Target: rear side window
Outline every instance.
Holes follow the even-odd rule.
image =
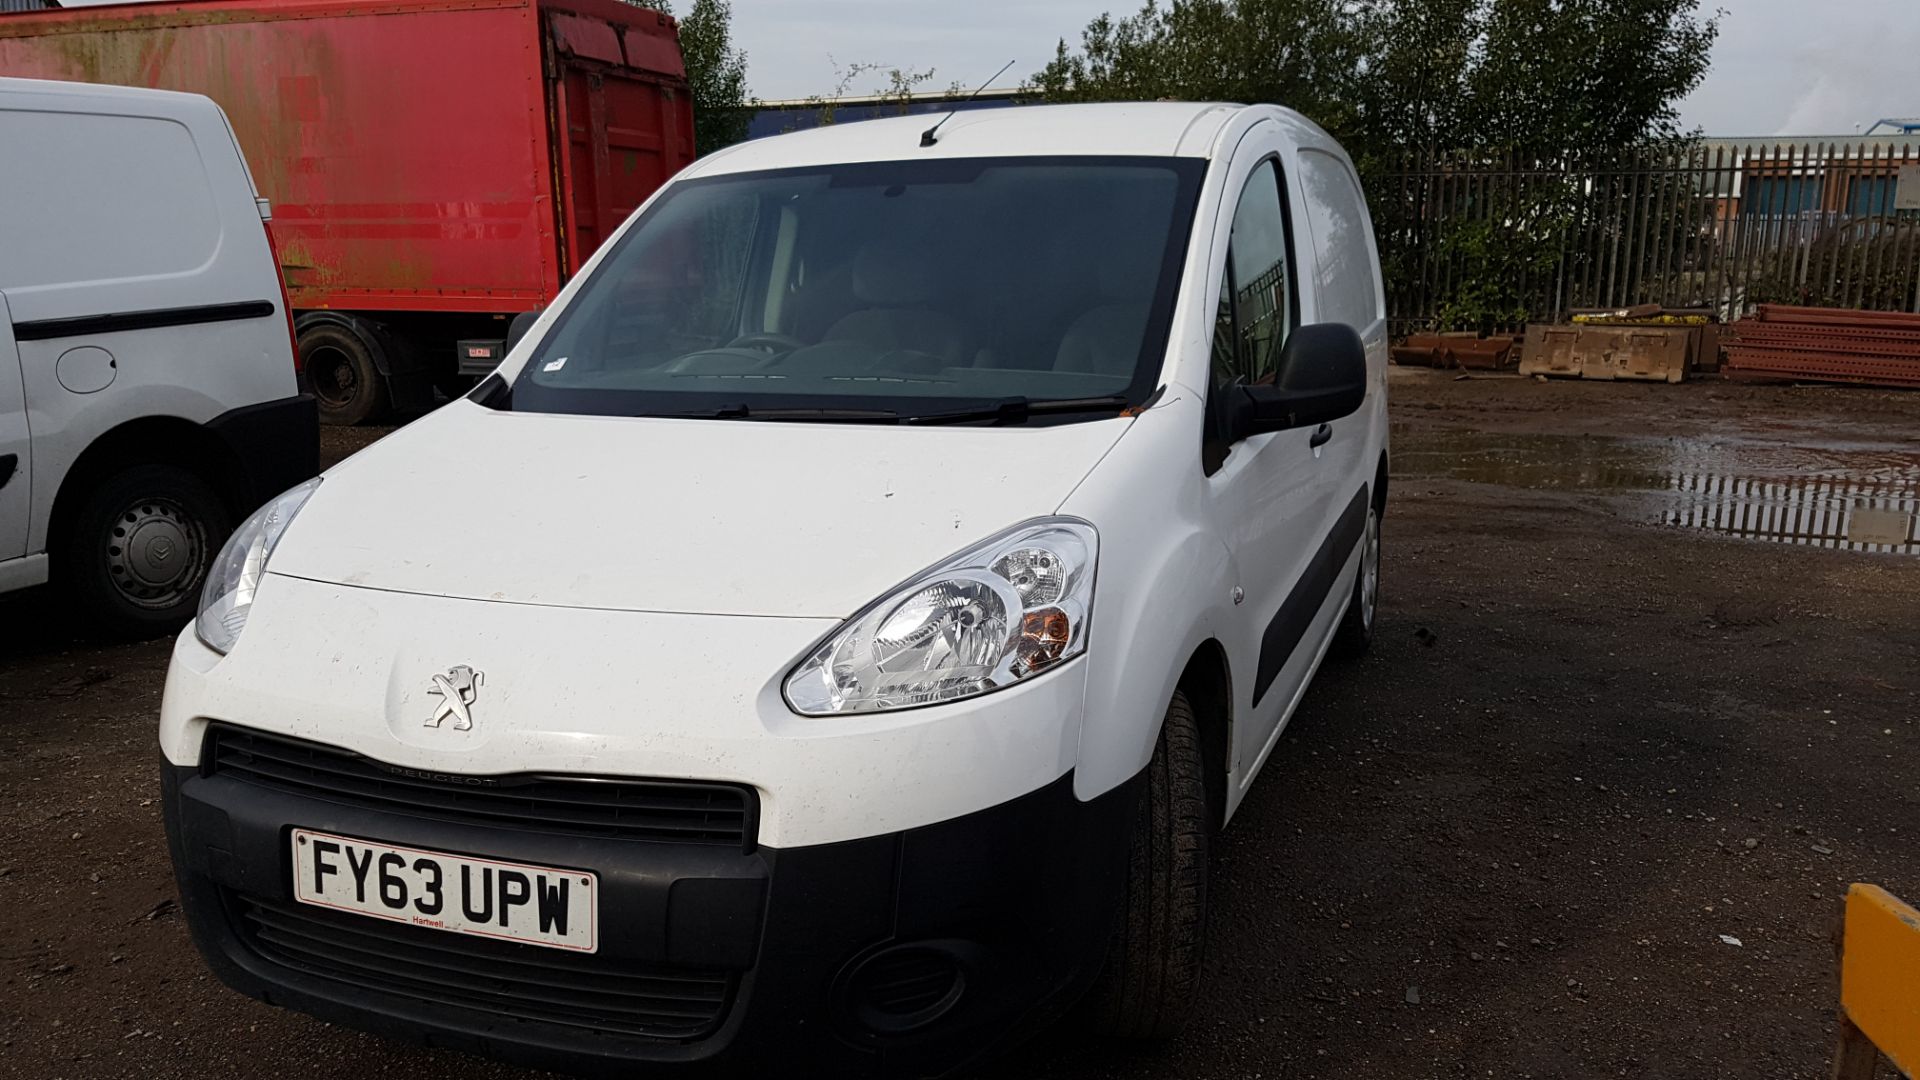
[[[1324,321],[1344,323],[1363,330],[1381,316],[1381,304],[1375,275],[1366,207],[1351,170],[1334,155],[1305,149],[1299,155],[1301,180],[1306,194],[1308,220],[1314,236],[1320,315]]]
[[[221,235],[219,219],[195,142],[186,127],[168,120],[141,117],[0,110],[0,193],[0,289],[156,276],[196,270],[215,255]]]

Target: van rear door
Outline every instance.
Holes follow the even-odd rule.
[[[545,22],[552,55],[553,149],[562,186],[563,264],[571,276],[650,194],[693,158],[690,103],[678,95],[668,79],[679,75],[681,60],[672,40],[650,36],[630,27],[622,36],[612,24],[571,12],[548,11]]]
[[[21,368],[5,294],[0,294],[0,562],[24,557],[26,549],[30,503],[31,456]]]

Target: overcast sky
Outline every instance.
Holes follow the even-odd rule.
[[[1883,116],[1920,117],[1920,0],[1705,0],[1703,7],[1726,10],[1712,68],[1703,85],[1681,105],[1683,121],[1714,135],[1847,134]],[[1009,60],[1017,62],[999,84],[1015,84],[1045,64],[1061,36],[1076,44],[1082,27],[1100,11],[1136,11],[1139,0],[998,0],[733,0],[735,42],[748,52],[751,89],[761,98],[778,99],[830,93],[837,79],[835,65],[866,63],[937,70],[932,89],[959,82],[972,88]],[[856,79],[848,93],[865,94],[881,88],[878,75]]]

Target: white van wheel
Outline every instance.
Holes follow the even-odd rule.
[[[1133,1040],[1164,1040],[1180,1032],[1196,1000],[1204,951],[1210,818],[1199,724],[1184,693],[1176,692],[1165,716],[1156,750],[1148,768],[1132,838],[1127,888],[1105,966],[1091,997],[1093,1022],[1106,1035]]]

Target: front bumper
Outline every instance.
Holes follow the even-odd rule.
[[[551,833],[421,816],[261,787],[205,764],[163,767],[166,824],[185,912],[198,946],[222,981],[250,996],[345,1025],[548,1068],[603,1074],[646,1062],[717,1075],[935,1075],[974,1061],[1068,1008],[1097,972],[1122,884],[1136,779],[1086,803],[1075,799],[1071,773],[1032,793],[974,814],[890,834],[804,847],[653,842]],[[712,1009],[677,1035],[651,1036],[502,1003],[499,964],[550,960],[550,950],[464,938],[444,932],[316,912],[292,901],[287,835],[295,826],[442,851],[593,870],[603,877],[601,950],[576,970],[548,970],[542,983],[563,1006],[582,988],[630,978],[680,988]],[[458,938],[459,954],[426,967],[328,963],[329,935],[377,932],[391,941],[355,955],[427,956]],[[288,954],[259,929],[288,918],[317,952]]]

